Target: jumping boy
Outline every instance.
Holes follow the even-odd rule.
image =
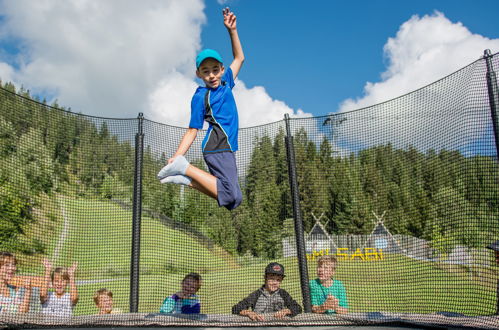
[[[238,150],[238,116],[236,104],[232,92],[234,82],[244,61],[244,56],[236,26],[236,16],[226,7],[223,11],[224,24],[228,31],[230,37],[234,59],[228,68],[224,67],[221,56],[215,50],[205,49],[198,54],[196,60],[196,74],[204,83],[206,87],[198,87],[191,101],[191,117],[188,130],[184,135],[174,155],[168,160],[168,164],[159,171],[158,178],[163,183],[172,183],[188,185],[217,200],[219,205],[231,210],[237,207],[242,202],[242,194],[238,182],[236,162],[234,153]],[[184,156],[197,136],[198,129],[202,129],[205,120],[210,124],[202,145],[203,156],[210,172],[210,174],[190,164]]]
[[[285,276],[284,273],[284,267],[278,263],[274,262],[267,265],[265,269],[265,282],[263,286],[235,305],[232,309],[233,314],[249,317],[252,321],[265,321],[264,314],[272,313],[274,317],[282,319],[287,316],[294,316],[302,312],[302,307],[293,299],[287,291],[280,289],[280,285]]]

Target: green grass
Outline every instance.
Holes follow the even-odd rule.
[[[71,224],[68,236],[57,262],[58,265],[69,265],[74,261],[78,261],[79,265],[78,269],[79,277],[91,279],[129,276],[132,244],[132,213],[106,201],[79,199],[66,199],[62,201],[66,209],[66,214]],[[193,271],[203,272],[226,268],[228,262],[223,258],[213,253],[195,239],[185,233],[167,228],[156,220],[146,217],[142,217],[141,236],[140,267],[141,273],[150,274],[182,273]]]
[[[407,313],[430,313],[440,311],[456,312],[471,315],[492,314],[495,310],[495,294],[492,286],[471,278],[467,273],[450,273],[428,264],[400,256],[388,256],[385,260],[376,262],[348,261],[340,261],[336,277],[343,282],[346,288],[351,312],[385,311]],[[203,274],[203,284],[199,293],[202,298],[202,313],[230,313],[232,306],[263,284],[263,271],[267,262],[236,269],[214,271]],[[170,274],[168,275],[141,275],[140,280],[139,312],[157,313],[165,297],[179,290],[182,274]],[[87,314],[95,311],[91,297],[94,291],[102,287],[107,287],[115,292],[115,305],[123,311],[128,311],[129,279],[125,279],[115,282],[80,286],[81,299],[76,314]],[[302,301],[296,258],[278,259],[285,266],[287,275],[282,285],[301,305]],[[310,280],[315,277],[315,262],[309,262]]]
[[[340,261],[334,278],[343,281],[347,292],[351,312],[384,311],[410,313],[428,313],[444,311],[475,315],[491,314],[495,313],[497,268],[476,269],[482,276],[474,275],[462,267],[414,260],[403,256],[385,254],[385,259],[376,261]],[[141,242],[139,312],[157,312],[164,298],[179,290],[181,280],[186,273],[193,271],[202,272],[203,282],[200,292],[203,313],[229,313],[233,305],[263,284],[263,271],[268,261],[258,261],[254,264],[238,267],[235,261],[220,249],[210,250],[185,233],[167,228],[154,219],[143,217]],[[114,292],[115,307],[125,312],[129,311],[129,278],[131,247],[131,213],[107,201],[65,198],[60,200],[72,225],[56,265],[69,266],[74,260],[79,262],[77,280],[114,279],[110,282],[79,284],[80,300],[74,314],[92,314],[97,312],[91,297],[98,288],[106,287]],[[284,264],[287,275],[282,285],[298,302],[302,302],[300,284],[296,257],[276,260]],[[315,278],[316,261],[308,261],[310,279]],[[24,269],[38,269],[37,273],[42,275],[42,269],[33,265]],[[52,239],[52,246],[48,249],[53,252],[57,239]],[[62,223],[57,226],[58,233],[62,230]]]

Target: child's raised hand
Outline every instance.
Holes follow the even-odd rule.
[[[24,287],[27,289],[31,289],[32,286],[31,279],[29,276],[28,278],[24,279]]]
[[[44,258],[42,262],[42,263],[46,269],[50,270],[52,267],[52,265],[49,259],[48,258]]]
[[[227,7],[223,9],[224,23],[225,27],[230,30],[235,29],[236,29],[236,16],[233,12],[229,11],[231,10]]]
[[[68,274],[70,277],[74,277],[78,264],[78,262],[74,262],[72,266],[68,268]]]

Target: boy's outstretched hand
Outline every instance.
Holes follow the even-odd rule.
[[[72,278],[74,278],[76,270],[78,266],[78,262],[74,262],[72,266],[67,269],[68,275]]]
[[[45,258],[44,258],[42,262],[42,263],[44,266],[46,270],[50,271],[52,268],[52,264],[49,259]]]
[[[236,16],[233,12],[229,11],[231,10],[227,7],[223,9],[224,23],[225,27],[229,30],[233,30],[236,29]]]

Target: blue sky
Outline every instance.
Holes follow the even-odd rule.
[[[283,100],[294,109],[300,108],[315,115],[322,115],[338,110],[338,106],[344,99],[362,96],[365,83],[378,81],[387,64],[383,52],[383,48],[388,39],[395,36],[401,25],[415,15],[424,16],[439,11],[454,23],[460,22],[472,32],[493,39],[499,38],[499,1],[436,0],[400,1],[293,1],[235,0],[226,2],[237,15],[240,22],[240,34],[248,58],[241,76],[247,86],[264,85],[268,93],[274,98]],[[215,0],[209,2],[206,11],[208,21],[202,32],[202,41],[204,46],[223,50],[224,57],[230,57],[230,51],[223,27],[219,23],[220,8]],[[483,49],[475,49],[476,59],[482,54]]]
[[[223,25],[221,10],[228,5],[237,15],[239,32],[247,58],[234,91],[239,108],[242,128],[282,119],[285,112],[295,117],[325,115],[332,112],[346,111],[381,102],[426,85],[478,59],[486,48],[499,52],[499,1],[488,0],[380,1],[207,0],[106,0],[53,0],[41,1],[19,0],[0,0],[0,79],[24,86],[34,94],[41,95],[84,114],[123,118],[136,117],[138,112],[144,112],[146,119],[186,127],[189,117],[190,98],[199,81],[194,76],[194,58],[201,48],[216,48],[228,62],[231,56],[229,38]]]

